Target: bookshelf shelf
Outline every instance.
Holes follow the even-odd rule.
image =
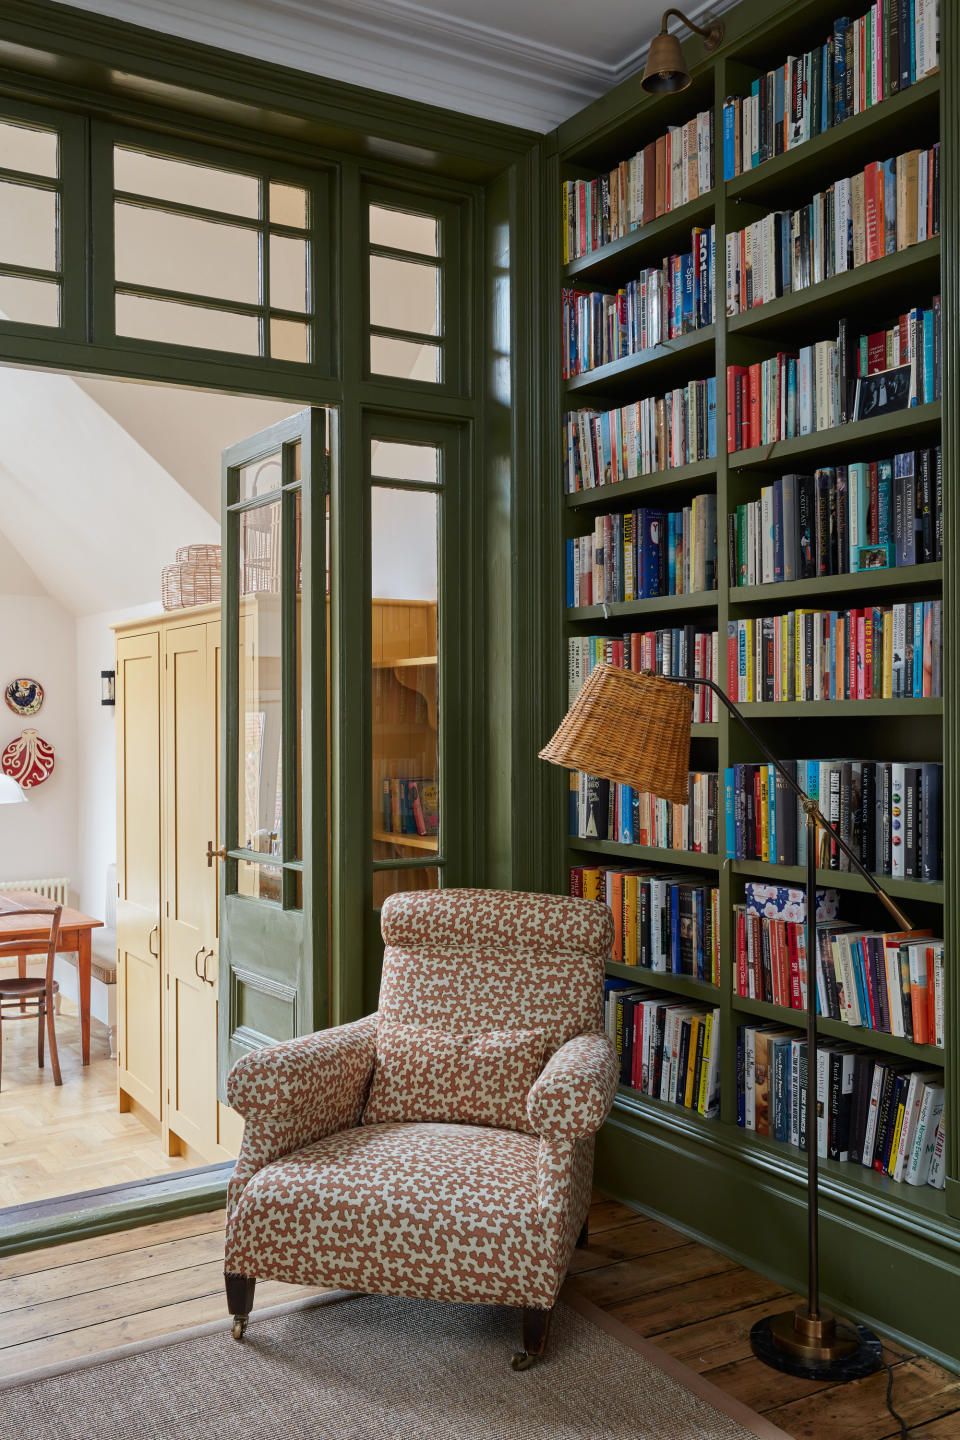
[[[374,830],[372,838],[375,842],[393,845],[401,848],[419,850],[437,853],[438,849],[438,836],[402,834],[380,830]]]
[[[700,591],[681,595],[668,595],[651,597],[647,599],[568,608],[567,615],[571,623],[592,622],[630,616],[651,616],[677,610],[715,612],[718,604],[717,591]]]
[[[818,717],[830,718],[880,716],[943,717],[943,700],[938,698],[919,699],[887,699],[778,702],[740,702],[740,707],[748,719],[761,718],[783,718],[788,719]]]
[[[568,510],[616,510],[624,507],[622,503],[674,490],[692,488],[700,481],[715,480],[717,461],[713,458],[674,468],[633,477],[623,481],[580,491],[564,497]]]
[[[898,444],[902,442],[916,448],[938,434],[942,415],[942,401],[934,402],[868,420],[841,425],[832,429],[731,453],[727,457],[728,466],[733,472],[751,469],[778,470],[794,461],[817,463],[829,456],[842,461],[854,451],[864,452],[880,443]]]
[[[944,1051],[936,1046],[916,1044],[904,1038],[860,1027],[853,1027],[826,1017],[818,1017],[817,1032],[834,1039],[908,1059],[925,1066],[942,1067],[944,1063]],[[755,1017],[767,1021],[773,1021],[802,1030],[806,1024],[806,1012],[740,996],[733,993],[731,1000],[732,1010],[742,1015]]]
[[[789,602],[796,600],[816,602],[828,601],[833,596],[847,598],[879,592],[933,590],[941,586],[943,581],[943,566],[941,561],[910,566],[894,567],[859,573],[830,576],[759,586],[731,587],[729,594],[730,606],[751,605],[772,606],[776,609],[789,608]]]
[[[685,382],[712,369],[704,363],[713,361],[716,341],[715,327],[710,325],[689,332],[659,346],[649,348],[588,371],[566,381],[566,390],[572,405],[579,405],[592,400],[614,400],[623,393],[638,398],[638,391],[650,393],[659,388],[668,388],[675,377]]]
[[[696,199],[661,216],[646,226],[630,232],[599,250],[570,262],[564,268],[564,277],[578,289],[611,286],[634,278],[633,272],[651,264],[656,264],[678,244],[688,244],[692,227],[712,223],[715,205],[715,191],[710,191]]]
[[[688,976],[666,972],[653,971],[645,967],[608,961],[606,969],[608,975],[633,981],[638,985],[649,985],[654,988],[661,988],[689,998],[714,1004],[719,1004],[719,986]]]
[[[795,205],[809,198],[805,192],[819,187],[820,183],[851,174],[858,166],[877,158],[886,147],[902,146],[905,136],[914,136],[923,126],[936,127],[940,95],[940,74],[936,73],[804,143],[727,182],[724,190],[729,201],[762,204],[775,203],[783,199]]]
[[[914,246],[831,277],[821,282],[727,318],[727,331],[729,335],[760,337],[771,335],[783,338],[799,332],[812,333],[811,326],[826,325],[853,311],[860,311],[866,305],[894,306],[899,294],[911,296],[926,294],[939,284],[941,238],[937,235]]]
[[[732,860],[727,862],[734,874],[750,878],[764,879],[784,885],[801,885],[805,883],[805,868],[801,866],[785,866],[757,860]],[[944,888],[942,883],[884,876],[879,876],[881,884],[895,898],[942,905],[944,901]],[[861,876],[853,872],[817,869],[817,885],[845,891],[870,892],[870,886]]]
[[[722,862],[719,856],[700,852],[673,850],[578,837],[568,835],[568,845],[571,850],[628,859],[635,863],[664,865],[675,865],[690,869],[718,870]]]

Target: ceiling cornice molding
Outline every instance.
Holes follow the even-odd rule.
[[[441,14],[411,0],[201,0],[80,0],[82,9],[310,73],[543,132],[550,129],[636,71],[644,62],[649,42],[645,41],[614,65],[594,56],[575,53],[459,17]],[[715,0],[693,6],[691,18],[728,9],[736,0]]]

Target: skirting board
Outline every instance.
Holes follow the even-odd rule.
[[[801,1294],[805,1290],[807,1217],[805,1188],[768,1165],[762,1168],[729,1147],[705,1143],[701,1134],[690,1138],[677,1127],[617,1108],[598,1136],[595,1184],[603,1193],[655,1217]],[[845,1205],[836,1195],[820,1196],[821,1280],[824,1301],[832,1308],[924,1354],[953,1371],[960,1372],[960,1310],[955,1303],[960,1287],[960,1250],[952,1225],[943,1235],[910,1233],[879,1211]]]

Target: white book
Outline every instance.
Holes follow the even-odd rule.
[[[928,1185],[935,1189],[944,1189],[946,1183],[945,1160],[944,1154],[945,1144],[945,1135],[942,1116],[937,1128],[927,1181]]]
[[[927,1185],[937,1136],[943,1114],[945,1093],[943,1085],[929,1084],[924,1088],[909,1164],[906,1169],[905,1183],[915,1186]]]
[[[891,767],[891,877],[903,877],[905,873],[905,762],[893,761]]]
[[[861,1161],[862,1167],[872,1169],[874,1147],[876,1138],[879,1104],[884,1078],[884,1067],[877,1062],[874,1067]]]
[[[829,1089],[830,1051],[818,1050],[817,1055],[816,1089],[817,1107],[817,1129],[816,1140],[818,1156],[823,1159],[827,1158],[828,1152],[829,1108]]]
[[[766,486],[761,489],[761,502],[762,520],[761,524],[762,544],[762,584],[774,583],[774,552],[775,548],[774,527],[773,486]]]
[[[894,1036],[905,1037],[905,1032],[899,951],[899,942],[884,943],[884,956],[890,1014],[891,1032]]]
[[[925,1088],[937,1078],[933,1072],[911,1072],[907,1092],[904,1102],[904,1111],[892,1177],[897,1182],[903,1181],[905,1168],[911,1158],[919,1117],[921,1103]]]

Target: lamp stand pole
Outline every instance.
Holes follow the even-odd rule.
[[[751,1330],[751,1348],[759,1360],[781,1371],[811,1379],[841,1382],[872,1374],[882,1366],[881,1342],[871,1331],[835,1316],[820,1306],[819,1245],[819,1193],[817,1132],[816,885],[818,828],[830,835],[888,910],[902,931],[912,930],[911,922],[819,810],[818,806],[771,751],[736,706],[715,682],[689,677],[669,677],[684,685],[705,687],[712,691],[744,728],[766,758],[800,801],[806,823],[806,966],[807,1060],[806,1110],[808,1242],[808,1282],[806,1303],[757,1322]]]

